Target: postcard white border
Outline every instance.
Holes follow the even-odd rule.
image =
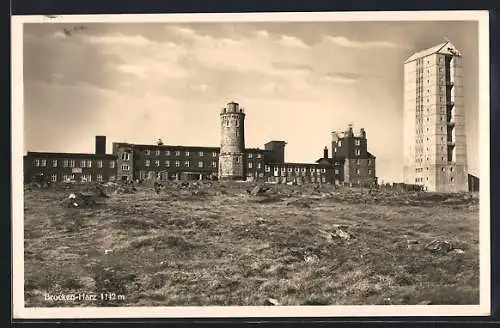
[[[49,17],[45,16],[12,16],[12,126],[12,174],[13,280],[13,318],[18,319],[133,318],[200,318],[257,317],[373,317],[398,316],[490,316],[490,267],[490,161],[489,152],[490,148],[489,69],[489,15],[487,11],[408,11],[406,12],[348,12],[292,13],[170,14],[112,15],[77,15]],[[322,21],[352,22],[363,21],[477,21],[479,34],[479,84],[480,164],[480,305],[460,306],[446,305],[400,306],[301,306],[271,307],[267,306],[193,307],[128,307],[106,308],[95,307],[75,308],[24,308],[24,240],[23,211],[24,207],[23,190],[23,126],[24,119],[23,102],[23,23],[53,23],[134,23],[229,22],[270,22],[287,21],[291,22]]]

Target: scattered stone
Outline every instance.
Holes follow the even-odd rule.
[[[454,250],[453,248],[453,252],[457,253],[458,254],[462,254],[466,252],[464,250],[459,248],[455,248]]]
[[[425,249],[434,252],[446,253],[451,251],[453,250],[453,246],[451,242],[447,241],[437,240],[432,240],[432,241],[428,243],[425,247]]]
[[[272,298],[268,298],[265,303],[265,305],[281,306],[280,305],[282,304],[277,300]]]
[[[432,305],[432,302],[427,300],[425,300],[420,302],[416,305]]]
[[[114,251],[110,249],[106,249],[104,253],[106,254],[104,255],[112,254],[113,252]]]
[[[319,261],[319,257],[318,256],[313,254],[314,255],[308,255],[304,256],[304,261],[307,263],[315,263]]]

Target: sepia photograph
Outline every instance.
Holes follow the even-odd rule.
[[[14,313],[18,318],[133,317],[327,316],[486,315],[490,312],[489,197],[489,60],[488,13],[482,11],[450,12],[405,12],[50,16],[13,16],[13,104],[12,113]]]

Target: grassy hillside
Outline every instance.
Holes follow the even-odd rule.
[[[110,195],[105,204],[70,209],[66,204],[67,195],[81,187],[40,189],[25,188],[25,306],[187,306],[216,305],[390,304],[477,304],[479,300],[479,281],[478,234],[479,210],[477,198],[467,195],[410,194],[382,193],[368,195],[368,190],[334,190],[332,186],[324,186],[317,190],[307,186],[274,186],[263,196],[252,196],[245,191],[254,185],[239,183],[207,183],[197,186],[170,185],[156,194],[151,186],[139,186],[134,193],[120,193],[109,187],[106,192]],[[79,293],[100,293],[104,291],[124,296],[114,300],[62,301],[46,301],[43,296]]]

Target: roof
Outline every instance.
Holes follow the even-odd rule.
[[[369,152],[367,152],[368,157],[376,159],[375,158],[377,157],[375,156]]]
[[[84,153],[68,153],[46,152],[27,152],[26,158],[39,158],[62,159],[66,158],[77,159],[86,159],[90,158],[95,159],[116,159],[116,156],[111,154],[106,154]]]
[[[200,150],[204,150],[217,151],[221,148],[220,147],[200,146],[191,146],[175,145],[171,145],[143,144],[135,144],[131,145],[135,148],[144,149],[144,148],[161,149],[167,149],[188,150],[193,150],[195,151]]]
[[[460,52],[457,49],[450,41],[447,41],[435,46],[416,53],[415,53],[408,58],[405,62],[406,63],[434,54],[446,54],[450,55],[461,56]]]
[[[336,162],[344,162],[346,158],[337,156],[338,157],[332,158],[319,158],[316,162],[316,163],[320,163],[321,161],[325,161],[329,163],[330,164],[334,164]]]

